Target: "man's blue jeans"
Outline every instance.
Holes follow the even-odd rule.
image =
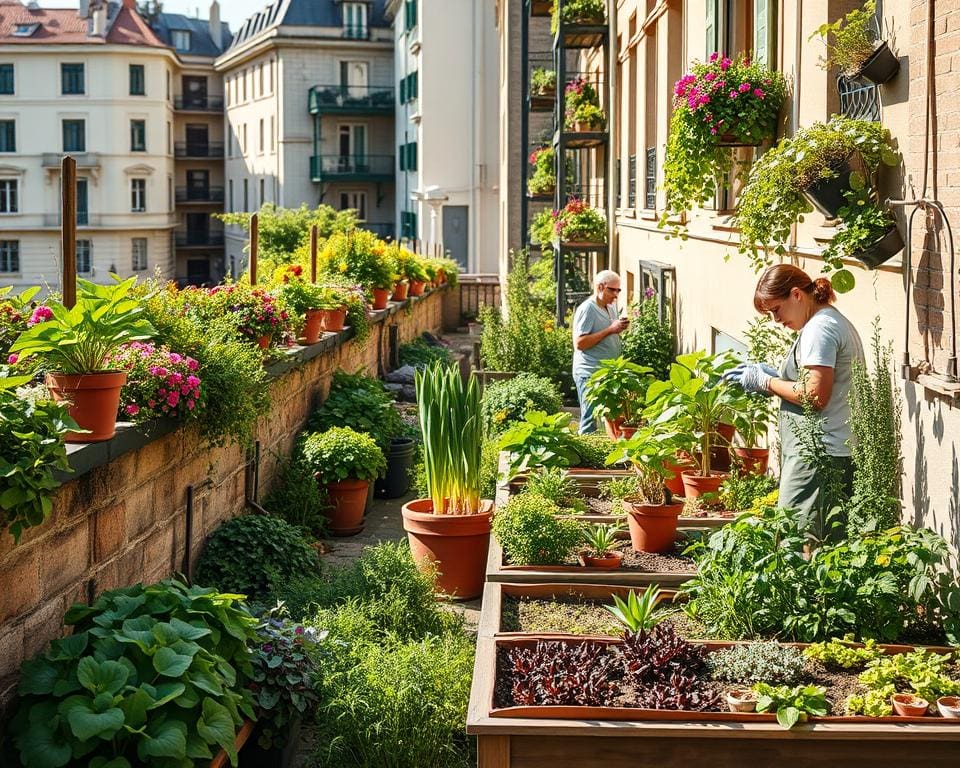
[[[592,405],[588,405],[585,400],[584,393],[587,381],[590,379],[591,373],[582,374],[574,373],[574,379],[581,411],[581,415],[579,427],[579,434],[589,434],[597,432],[597,424]]]

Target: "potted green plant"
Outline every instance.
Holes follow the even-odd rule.
[[[821,66],[826,69],[836,66],[843,74],[852,79],[864,77],[879,85],[887,83],[899,72],[900,62],[890,49],[886,41],[877,41],[878,24],[875,0],[867,0],[862,7],[853,9],[843,17],[833,22],[821,25],[809,38],[820,36],[827,49],[827,56],[821,59]]]
[[[536,67],[531,71],[530,84],[530,91],[532,96],[547,97],[551,97],[555,95],[557,83],[557,75],[555,70],[544,67]]]
[[[637,551],[654,552],[668,551],[674,546],[678,518],[683,509],[683,503],[674,503],[671,492],[666,488],[665,480],[673,475],[671,467],[678,450],[689,442],[681,435],[662,426],[647,425],[639,430],[630,438],[617,446],[607,459],[607,466],[626,460],[635,468],[637,482],[635,492],[622,500],[624,510],[627,514],[632,547]]]
[[[583,531],[583,540],[588,549],[579,554],[579,561],[582,566],[587,567],[613,570],[620,567],[623,557],[622,553],[616,550],[617,534],[623,530],[621,523],[611,524],[587,525]]]
[[[740,252],[749,257],[758,270],[770,262],[769,254],[785,255],[793,225],[815,206],[828,218],[836,218],[847,203],[845,193],[857,187],[875,190],[877,174],[881,165],[897,165],[900,157],[893,147],[888,130],[879,123],[834,116],[826,123],[818,123],[800,130],[791,138],[782,139],[753,165],[747,182],[740,194],[735,223],[740,231]],[[840,261],[828,257],[823,270],[842,273],[833,279],[835,289],[841,292],[852,287],[853,277]]]
[[[555,152],[552,147],[540,147],[532,152],[529,158],[530,164],[533,168],[533,172],[527,183],[528,194],[532,197],[552,197],[556,185]]]
[[[67,442],[91,442],[111,439],[115,433],[121,390],[126,381],[126,372],[110,369],[110,357],[125,343],[150,339],[156,332],[152,325],[142,317],[143,309],[140,302],[129,295],[137,278],[122,280],[115,276],[114,285],[98,285],[82,279],[77,280],[78,294],[75,306],[69,309],[58,303],[49,304],[49,318],[26,329],[9,349],[21,357],[36,356],[44,361],[47,372],[47,385],[54,400],[70,402],[69,415],[85,431],[67,433]]]
[[[421,432],[425,477],[429,497],[405,503],[402,512],[404,525],[415,560],[426,570],[440,572],[436,575],[438,591],[462,599],[471,599],[482,593],[493,510],[492,502],[481,499],[481,451],[484,431],[479,383],[472,373],[465,381],[457,367],[438,363],[416,372],[415,383]]]
[[[336,536],[354,535],[364,529],[363,516],[371,481],[385,474],[386,464],[383,452],[371,436],[346,427],[334,427],[323,432],[308,435],[303,442],[301,453],[306,466],[313,472],[319,484],[325,487],[332,507],[329,512],[331,533]]]
[[[565,25],[601,25],[605,23],[606,13],[604,0],[553,0],[551,11],[551,34],[556,34],[561,24]]]
[[[654,424],[672,428],[690,435],[695,439],[699,447],[697,472],[683,472],[684,494],[687,498],[696,498],[705,493],[715,493],[727,475],[712,470],[713,448],[721,439],[721,425],[732,424],[746,396],[740,389],[723,380],[722,375],[736,365],[736,360],[728,353],[712,356],[700,351],[676,357],[677,361],[671,367],[669,381],[652,381],[647,392],[648,407],[647,414]]]
[[[549,249],[553,240],[555,219],[554,212],[546,209],[539,212],[533,216],[529,230],[530,240],[532,245],[539,245],[545,249]]]
[[[555,242],[573,246],[590,246],[607,243],[607,224],[602,214],[597,210],[591,207],[584,201],[574,198],[568,202],[564,208],[559,211],[553,213],[553,238]]]
[[[606,117],[601,107],[598,93],[594,85],[583,78],[579,77],[566,84],[564,98],[564,130],[579,132],[587,132],[604,131],[606,124]]]
[[[647,288],[644,292],[642,299],[630,306],[627,314],[630,320],[630,326],[621,334],[622,356],[641,366],[649,366],[655,378],[664,379],[668,376],[670,366],[674,358],[674,339],[670,321],[668,317],[660,319],[658,303],[652,288]]]
[[[631,362],[622,357],[602,361],[597,371],[593,373],[587,383],[584,395],[588,403],[592,403],[597,416],[605,419],[608,433],[611,438],[625,437],[629,438],[641,424],[647,388],[652,378],[652,369]]]
[[[779,111],[786,95],[786,84],[784,75],[742,54],[733,59],[715,52],[706,63],[695,62],[690,69],[674,86],[673,109],[664,163],[664,186],[666,193],[666,206],[659,226],[666,226],[670,219],[711,198],[719,187],[729,186],[735,159],[732,147],[757,146],[775,136]]]
[[[318,264],[322,272],[336,276],[345,277],[362,286],[372,296],[373,308],[378,310],[386,308],[390,293],[395,283],[394,278],[396,270],[388,246],[377,238],[373,233],[357,229],[351,231],[335,233],[328,239],[319,255]]]
[[[904,242],[890,211],[873,200],[860,179],[851,179],[852,189],[845,193],[848,204],[840,209],[839,213],[842,223],[828,246],[824,250],[824,259],[839,264],[842,259],[857,258],[868,268],[873,269],[891,258],[904,248]]]
[[[436,270],[425,257],[414,255],[407,265],[407,276],[410,282],[409,295],[413,297],[418,297],[423,296],[426,287],[436,274]]]
[[[331,290],[323,286],[311,283],[296,275],[290,275],[276,288],[276,293],[282,304],[298,317],[303,326],[304,343],[308,345],[317,343],[320,339],[324,310],[339,309],[340,305],[332,301]]]

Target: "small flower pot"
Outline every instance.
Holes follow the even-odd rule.
[[[438,286],[446,285],[447,281],[447,276],[444,269],[441,268],[437,270],[436,282]]]
[[[669,478],[664,481],[665,486],[673,496],[684,496],[684,486],[682,478],[683,472],[696,469],[696,463],[690,459],[678,459],[676,461],[666,463],[665,468],[673,474],[673,477]]]
[[[382,310],[387,308],[390,295],[390,289],[374,288],[373,291],[373,304],[372,308],[375,310]]]
[[[769,448],[754,448],[734,447],[733,451],[738,458],[744,471],[749,474],[763,475],[767,472],[769,460]]]
[[[326,512],[330,522],[330,531],[333,536],[341,537],[354,535],[363,530],[364,526],[363,518],[367,500],[370,481],[349,479],[341,481],[329,483],[325,485],[331,506]]]
[[[864,63],[858,74],[878,85],[885,84],[895,77],[900,69],[900,61],[889,48],[885,40]]]
[[[683,509],[682,503],[656,505],[640,504],[624,500],[623,505],[627,515],[632,546],[635,551],[656,553],[668,551],[674,547],[678,519]]]
[[[922,717],[926,715],[929,707],[929,702],[918,696],[911,694],[900,693],[902,694],[895,694],[892,698],[893,709],[896,715],[906,717]]]
[[[322,329],[327,332],[338,332],[343,330],[347,311],[345,307],[331,310],[323,310],[321,325]]]
[[[867,249],[856,256],[868,269],[874,269],[894,256],[904,248],[904,242],[897,227],[893,225],[881,239],[877,241]]]
[[[305,317],[306,318],[304,331],[305,343],[309,345],[317,343],[320,339],[322,328],[323,310],[315,309],[306,310]]]
[[[409,286],[407,282],[401,281],[395,284],[392,297],[394,301],[402,301],[407,299]]]
[[[424,292],[426,284],[425,281],[420,281],[414,280],[410,282],[409,291],[409,295],[412,297],[421,297]]]
[[[757,704],[758,698],[757,694],[749,689],[734,689],[727,692],[725,697],[728,706],[731,712],[744,713],[755,712]]]
[[[937,707],[939,712],[942,717],[952,719],[960,719],[960,696],[944,696],[937,699]]]
[[[581,552],[578,557],[581,566],[591,568],[610,570],[618,569],[621,565],[623,556],[621,552],[610,552],[606,553],[602,556],[597,556],[591,555],[586,552]]]
[[[264,335],[257,338],[257,345],[260,349],[264,350],[268,349],[271,345],[271,335]]]
[[[69,414],[80,427],[90,431],[86,433],[67,432],[65,442],[85,443],[109,440],[115,435],[121,390],[127,379],[127,372],[104,372],[74,375],[51,372],[46,375],[46,384],[54,400],[70,402]]]
[[[852,155],[846,159],[841,166],[835,169],[836,177],[819,180],[802,191],[802,193],[813,206],[829,219],[838,218],[839,210],[847,204],[844,193],[852,188],[850,184],[850,176],[853,171],[851,164]]]
[[[697,472],[686,471],[682,473],[684,489],[684,496],[688,499],[695,499],[709,493],[717,493],[724,480],[728,477],[727,473],[719,472],[711,472],[709,476],[702,476]]]
[[[573,124],[572,128],[573,132],[580,133],[587,133],[600,132],[603,130],[600,124],[596,123],[587,123],[578,121]]]

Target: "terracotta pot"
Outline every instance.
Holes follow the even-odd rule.
[[[624,425],[619,428],[620,436],[624,439],[630,439],[638,431],[639,427],[631,425],[630,426]]]
[[[696,472],[686,471],[682,473],[685,498],[692,499],[698,498],[707,493],[717,493],[721,485],[728,475],[722,472],[711,472],[711,475],[705,477]]]
[[[589,123],[578,121],[573,124],[573,132],[601,132],[602,130],[599,123]]]
[[[423,571],[436,566],[436,588],[438,592],[460,599],[472,599],[482,594],[493,512],[493,502],[485,500],[481,502],[482,513],[474,515],[433,515],[433,504],[431,499],[417,499],[402,505],[403,523],[414,559]]]
[[[723,445],[721,446],[715,446],[711,448],[711,471],[729,472],[732,466],[732,462],[729,445]],[[702,454],[698,454],[700,457]]]
[[[673,473],[673,477],[665,480],[664,484],[673,496],[684,496],[684,487],[682,477],[683,471],[693,470],[696,468],[696,464],[693,460],[679,459],[674,462],[668,462],[664,467],[669,471]]]
[[[677,503],[658,505],[637,504],[624,500],[623,505],[627,515],[631,541],[634,550],[640,552],[665,552],[673,548],[676,536],[678,518],[683,510],[683,503]]]
[[[895,714],[905,717],[922,717],[926,715],[928,710],[929,704],[926,700],[912,694],[900,693],[902,694],[895,694],[892,698],[893,707]]]
[[[734,453],[739,459],[744,471],[748,473],[760,475],[765,474],[768,468],[769,456],[769,448],[752,448],[734,447]]]
[[[264,350],[268,349],[271,345],[271,335],[264,335],[257,338],[257,345],[260,349]]]
[[[392,297],[394,301],[402,301],[407,299],[409,284],[403,280],[395,284]]]
[[[341,481],[325,484],[332,508],[328,509],[326,513],[330,521],[330,530],[333,536],[349,536],[361,532],[364,527],[363,517],[368,495],[369,481],[350,479]]]
[[[444,269],[438,269],[437,273],[437,277],[436,281],[439,286],[445,285],[447,282],[447,277]]]
[[[410,282],[409,291],[409,295],[412,297],[419,297],[423,295],[426,284],[425,281],[420,281],[414,280]]]
[[[621,566],[623,555],[619,552],[608,552],[605,556],[601,557],[590,555],[585,552],[581,552],[578,558],[581,566],[585,567],[612,570],[619,568]]]
[[[321,325],[323,330],[327,332],[338,332],[343,330],[347,311],[345,307],[332,310],[323,310]]]
[[[305,315],[306,319],[304,333],[305,339],[305,343],[309,345],[317,343],[320,338],[322,328],[323,310],[315,309],[311,309],[306,311]]]
[[[750,712],[755,712],[757,704],[758,697],[752,690],[746,689],[735,689],[726,693],[726,701],[731,712],[739,712],[743,713]]]
[[[77,374],[47,373],[46,384],[54,400],[70,402],[69,413],[79,426],[90,431],[86,433],[69,432],[64,436],[67,442],[84,443],[108,440],[115,435],[121,389],[127,380],[127,373],[123,371]]]
[[[960,696],[944,696],[937,699],[937,706],[941,716],[945,718],[954,719],[960,718]]]
[[[731,424],[719,423],[716,428],[716,431],[720,438],[714,444],[718,446],[728,446],[732,443],[736,430],[735,426]]]
[[[388,304],[390,293],[390,289],[374,288],[373,291],[373,310],[381,310],[386,309]]]
[[[612,420],[607,418],[604,419],[604,424],[607,436],[616,441],[621,435],[621,426],[624,418],[620,417]]]

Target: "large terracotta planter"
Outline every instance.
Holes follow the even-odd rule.
[[[323,310],[321,325],[322,329],[327,332],[338,332],[343,330],[347,311],[345,307],[331,310]]]
[[[257,345],[260,349],[265,350],[269,348],[271,344],[271,335],[264,335],[257,338]]]
[[[390,295],[390,289],[373,288],[373,310],[382,310],[387,308]]]
[[[395,284],[392,297],[394,301],[402,301],[407,299],[408,293],[408,283],[404,281],[400,281]]]
[[[639,504],[624,501],[624,508],[627,513],[628,523],[632,546],[635,551],[656,553],[668,551],[673,548],[676,536],[678,520],[684,505],[679,503],[657,505]]]
[[[90,431],[85,433],[68,432],[65,437],[66,442],[84,443],[108,440],[115,435],[117,415],[119,410],[121,389],[127,380],[127,373],[123,371],[71,375],[58,373],[47,373],[46,384],[54,400],[70,402],[69,413],[79,426]]]
[[[369,481],[349,479],[325,484],[331,506],[326,513],[330,520],[330,531],[333,536],[349,536],[361,532],[365,526],[363,520],[369,489]]]
[[[769,458],[769,448],[754,448],[734,447],[734,453],[739,459],[744,471],[748,473],[761,475],[767,473]]]
[[[708,476],[701,476],[698,472],[684,471],[682,475],[684,487],[684,494],[686,498],[693,499],[698,498],[708,493],[717,493],[724,480],[728,477],[728,473],[717,472],[713,472]]]
[[[673,477],[664,480],[664,484],[673,496],[684,496],[684,486],[682,478],[682,472],[696,469],[696,463],[691,460],[686,460],[678,459],[677,461],[667,463],[664,468],[673,473]]]
[[[719,438],[716,442],[716,445],[721,446],[729,446],[731,443],[736,432],[735,426],[731,424],[719,423],[716,428]]]
[[[305,327],[304,329],[305,343],[309,345],[317,343],[319,341],[322,329],[322,322],[323,310],[315,309],[306,310],[305,317]]]
[[[472,599],[482,594],[493,512],[493,502],[484,500],[481,507],[484,511],[475,515],[437,515],[432,513],[433,504],[431,499],[417,499],[402,505],[403,522],[413,557],[420,568],[425,570],[436,565],[436,591],[459,599]]]
[[[425,281],[420,281],[414,280],[410,282],[409,291],[409,295],[412,297],[419,297],[423,295],[426,284]]]

